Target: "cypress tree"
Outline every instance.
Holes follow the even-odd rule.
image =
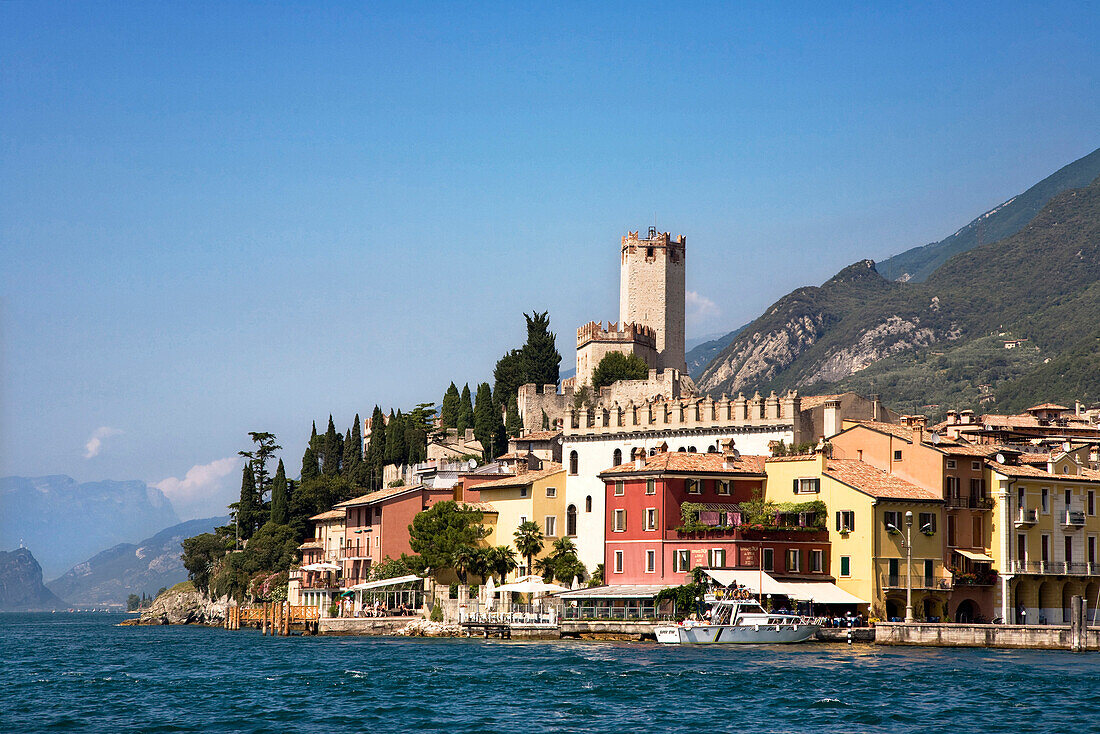
[[[393,416],[391,410],[391,418],[386,428],[386,464],[406,464],[408,459],[408,451],[405,434],[405,419],[400,410]]]
[[[505,428],[508,436],[513,437],[519,437],[523,424],[518,412],[517,400],[515,396],[508,400]]]
[[[494,396],[494,403],[493,416],[494,420],[492,436],[492,455],[494,458],[507,452],[508,435],[505,424],[505,413],[506,409],[504,403],[506,397],[502,396],[498,399]]]
[[[446,391],[441,404],[440,415],[441,424],[445,428],[455,428],[457,424],[460,402],[460,396],[453,380]]]
[[[494,375],[493,394],[498,406],[503,410],[507,404],[509,398],[516,399],[519,386],[532,381],[527,374],[527,361],[522,350],[513,349],[499,359],[494,369]]]
[[[315,478],[320,475],[320,471],[317,454],[315,449],[318,439],[315,422],[314,420],[310,439],[302,459],[302,466],[300,474],[301,481],[306,481]]]
[[[456,422],[456,429],[460,438],[464,435],[466,430],[474,426],[474,411],[469,384],[465,384],[460,397],[459,407]]]
[[[355,446],[352,438],[351,429],[347,429],[341,440],[341,473],[346,477],[350,478],[359,459],[359,452],[355,452]]]
[[[278,525],[286,525],[289,521],[289,499],[288,486],[283,462],[280,458],[272,486],[271,497],[271,521]]]
[[[542,410],[542,426],[543,430],[550,430],[549,417],[545,410]]]
[[[323,474],[328,475],[338,475],[340,472],[340,441],[335,429],[331,414],[330,414],[327,429],[324,438],[321,460],[322,464],[321,469]]]
[[[382,471],[385,461],[385,452],[386,430],[384,417],[380,407],[376,405],[371,418],[371,433],[365,462],[367,466],[367,483],[370,488],[379,488],[381,484]]]
[[[534,383],[539,385],[559,382],[559,369],[561,358],[555,343],[556,335],[549,330],[550,320],[547,312],[540,313],[533,311],[530,315],[524,314],[527,324],[527,341],[521,350],[523,364],[522,371],[525,383]]]
[[[495,458],[494,449],[494,441],[496,429],[496,424],[501,421],[499,411],[494,408],[490,387],[488,383],[481,383],[477,389],[474,410],[474,436],[481,444],[483,448],[483,460],[487,462]]]
[[[242,482],[239,501],[237,505],[236,516],[236,521],[238,536],[241,540],[246,540],[252,537],[257,509],[255,503],[255,479],[250,462],[246,463],[242,473]]]

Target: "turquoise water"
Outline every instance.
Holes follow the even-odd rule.
[[[353,731],[544,732],[722,732],[731,730],[789,732],[951,732],[1100,731],[1100,655],[1034,651],[956,650],[810,644],[781,647],[659,647],[654,644],[357,638],[270,638],[255,633],[184,627],[118,628],[119,614],[13,615],[0,615],[0,731],[289,732]]]

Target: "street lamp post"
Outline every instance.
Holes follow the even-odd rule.
[[[913,515],[912,511],[906,511],[905,515],[906,535],[907,569],[906,606],[905,622],[910,623],[914,622],[912,602],[912,576],[911,572],[912,558],[911,530],[913,522]]]

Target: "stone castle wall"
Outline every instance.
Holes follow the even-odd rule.
[[[686,238],[682,235],[673,238],[669,232],[657,233],[652,227],[647,237],[640,238],[638,232],[631,232],[621,238],[620,307],[620,321],[624,323],[637,323],[651,327],[656,333],[657,369],[671,368],[686,372],[685,353],[685,282]]]
[[[601,360],[612,352],[637,355],[651,368],[655,368],[657,363],[656,340],[655,332],[650,327],[632,323],[623,325],[621,329],[614,323],[609,323],[607,330],[602,329],[602,322],[590,322],[578,329],[578,342],[575,385],[592,384],[594,374]]]

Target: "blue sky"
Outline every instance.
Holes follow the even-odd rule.
[[[621,233],[653,224],[689,238],[690,337],[740,326],[795,286],[820,283],[845,265],[934,241],[1100,144],[1100,12],[1085,3],[1053,4],[769,4],[403,4],[0,4],[0,337],[2,344],[0,474],[67,473],[81,480],[138,478],[162,484],[184,515],[212,511],[240,486],[234,456],[252,430],[274,431],[296,473],[311,421],[334,414],[341,429],[376,403],[401,407],[439,398],[449,382],[487,380],[498,356],[523,340],[523,310],[548,308],[568,367],[575,328],[586,320],[617,318],[617,243]]]

